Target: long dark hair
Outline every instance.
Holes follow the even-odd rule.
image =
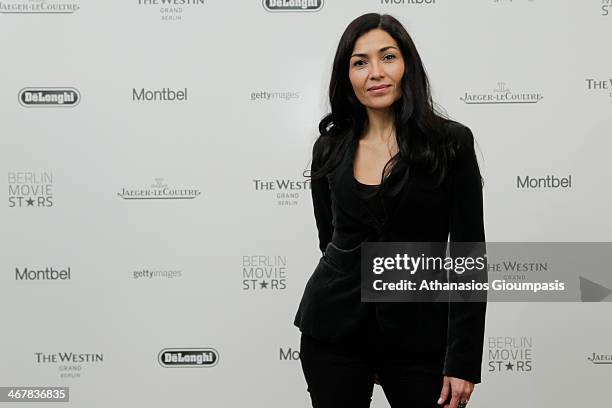
[[[319,148],[314,149],[311,170],[312,179],[322,177],[334,169],[340,161],[343,153],[352,139],[359,138],[364,130],[367,114],[365,106],[356,98],[349,79],[349,62],[355,43],[359,37],[371,30],[378,28],[387,32],[398,44],[405,63],[405,70],[401,83],[402,96],[393,104],[396,135],[399,151],[385,166],[384,175],[388,165],[394,167],[399,164],[406,169],[418,169],[430,174],[435,173],[440,183],[446,174],[453,151],[443,137],[443,125],[450,120],[437,109],[432,100],[429,82],[425,69],[412,39],[401,23],[388,14],[368,13],[357,18],[349,24],[340,39],[334,59],[329,88],[329,96],[331,111],[319,122]]]

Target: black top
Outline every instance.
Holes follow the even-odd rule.
[[[388,199],[383,200],[380,189],[380,184],[376,185],[364,184],[355,179],[357,186],[359,196],[366,204],[380,223],[384,223],[387,216],[385,204],[389,205],[390,203]]]

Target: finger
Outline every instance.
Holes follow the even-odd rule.
[[[459,401],[462,394],[462,393],[456,390],[452,390],[451,393],[452,397],[449,405],[447,406],[450,408],[457,408],[458,406]]]
[[[439,405],[443,404],[447,399],[450,388],[449,379],[445,376],[443,379],[443,385],[440,396],[437,402],[438,404]]]

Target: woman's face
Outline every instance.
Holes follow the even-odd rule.
[[[372,109],[384,109],[389,107],[402,96],[401,81],[404,74],[404,60],[397,43],[387,32],[381,29],[374,29],[357,38],[349,63],[349,78],[357,99],[365,106]]]

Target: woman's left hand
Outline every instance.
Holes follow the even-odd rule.
[[[468,381],[454,377],[444,376],[443,381],[443,386],[440,397],[438,401],[438,405],[445,403],[450,393],[451,399],[449,404],[444,405],[444,408],[458,408],[459,402],[463,400],[466,404],[469,400],[474,388],[474,384]]]

